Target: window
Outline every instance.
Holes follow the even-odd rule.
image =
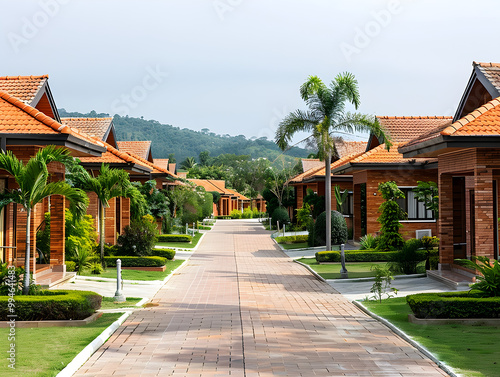
[[[344,215],[349,216],[353,216],[353,192],[351,191],[350,190],[346,199],[342,205],[341,209],[341,213]]]
[[[406,199],[398,199],[397,201],[400,206],[408,215],[408,220],[435,220],[434,216],[433,211],[426,209],[424,203],[417,200],[415,192],[414,193],[413,188],[399,187],[404,194]]]

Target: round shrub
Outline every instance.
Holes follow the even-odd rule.
[[[272,214],[271,221],[272,225],[276,226],[276,225],[279,220],[280,226],[286,224],[290,223],[290,218],[286,209],[282,207],[279,207],[274,210]]]
[[[253,217],[253,213],[251,209],[249,208],[245,208],[242,214],[242,218],[245,219],[249,219]]]
[[[171,260],[174,258],[176,253],[175,250],[170,249],[166,248],[153,248],[151,256],[157,256],[165,258],[169,260]]]
[[[242,213],[239,210],[235,209],[230,212],[230,217],[233,219],[240,219],[242,217]]]
[[[348,236],[348,230],[347,225],[344,218],[342,214],[337,211],[331,211],[331,239],[332,245],[337,245],[342,244],[347,242]],[[326,212],[322,212],[317,218],[316,222],[314,226],[314,235],[315,243],[319,245],[326,245]]]

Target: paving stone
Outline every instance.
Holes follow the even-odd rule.
[[[329,285],[318,280],[301,266],[293,262],[277,247],[259,224],[250,220],[218,221],[185,266],[153,298],[159,305],[134,312],[100,350],[94,354],[78,372],[76,376],[232,376],[404,376],[442,376],[447,375],[419,352],[385,327],[360,311]]]

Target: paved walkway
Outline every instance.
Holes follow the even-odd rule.
[[[435,364],[376,321],[366,316],[345,298],[327,284],[317,280],[301,266],[293,262],[280,251],[257,222],[237,221],[219,221],[184,268],[159,291],[154,300],[159,306],[134,312],[102,348],[95,353],[76,375],[81,376],[278,376],[441,376],[446,375]]]

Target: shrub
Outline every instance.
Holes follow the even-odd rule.
[[[348,233],[347,226],[344,218],[342,214],[337,211],[331,211],[331,241],[332,245],[338,245],[347,242]],[[319,245],[326,245],[326,212],[322,212],[318,217],[314,226],[315,242]]]
[[[377,220],[381,225],[380,235],[377,248],[381,250],[395,250],[399,249],[404,245],[404,240],[398,230],[402,227],[400,220],[406,217],[406,215],[399,205],[396,199],[405,199],[404,193],[396,186],[398,185],[394,182],[379,183],[378,189],[385,201],[380,206],[378,211],[382,213]]]
[[[242,215],[240,211],[236,209],[233,209],[230,213],[230,217],[233,219],[240,219]]]
[[[422,245],[424,249],[425,249],[427,253],[426,260],[425,269],[430,271],[431,267],[431,256],[434,249],[436,247],[439,245],[439,240],[440,239],[435,236],[431,237],[427,236],[425,236],[421,238]],[[433,263],[434,265],[434,260]],[[436,266],[437,268],[437,263]]]
[[[395,271],[401,271],[406,274],[413,274],[417,273],[417,265],[422,261],[426,260],[426,254],[427,254],[425,250],[419,250],[422,246],[421,240],[414,238],[404,242],[403,246],[400,251],[394,252],[394,257],[391,264],[391,268]]]
[[[315,222],[312,220],[308,223],[307,228],[308,234],[308,238],[307,243],[308,241],[308,246],[311,247],[317,246],[316,238],[315,235],[314,230]]]
[[[119,255],[120,254],[120,246],[118,245],[113,245],[105,243],[104,246],[104,255],[107,256]],[[98,244],[93,247],[94,254],[96,254],[100,261],[100,258],[98,254],[100,253],[100,245]]]
[[[308,225],[312,220],[312,212],[311,207],[308,203],[304,203],[302,208],[296,210],[297,225],[299,226],[300,230],[305,229],[306,229]]]
[[[65,261],[66,269],[67,272],[75,272],[76,270],[76,263],[72,261]]]
[[[56,290],[53,291],[41,290],[37,296],[22,295],[16,296],[15,313],[17,316],[16,320],[26,321],[53,320],[78,320],[86,318],[95,312],[101,306],[102,296],[90,291]],[[0,296],[0,320],[8,320],[7,315],[11,314],[9,310],[8,303],[9,296]]]
[[[100,274],[103,272],[103,268],[101,264],[102,263],[96,262],[91,262],[93,263],[89,264],[89,270],[91,274],[99,275]]]
[[[76,270],[77,274],[81,274],[81,273],[85,268],[89,267],[90,261],[91,256],[93,256],[93,253],[89,252],[88,250],[84,248],[80,249],[76,248],[71,255],[69,259],[76,263],[75,272]]]
[[[163,248],[154,248],[152,251],[152,256],[157,256],[171,260],[175,257],[176,251],[171,249]]]
[[[302,243],[307,241],[308,239],[308,235],[297,235],[295,236],[287,236],[277,237],[275,238],[276,242],[280,244],[293,243]]]
[[[483,291],[486,295],[491,297],[500,296],[500,265],[496,259],[491,263],[490,259],[484,256],[473,257],[473,260],[461,259],[456,259],[456,262],[461,265],[475,270],[477,269],[482,274],[476,277],[479,281],[472,285],[471,288]],[[478,261],[480,263],[475,263],[474,261]]]
[[[241,213],[241,218],[245,219],[249,219],[253,217],[253,213],[251,209],[249,208],[245,208],[242,214]]]
[[[281,225],[290,223],[290,219],[288,213],[286,209],[282,207],[277,207],[273,212],[271,218],[271,224],[276,227],[278,220],[280,225],[280,227]]]
[[[115,256],[113,257],[105,257],[106,265],[109,267],[116,267],[116,260],[120,258],[121,262],[122,267],[161,267],[167,264],[167,259],[162,257],[156,256],[137,257],[131,256]]]
[[[472,291],[468,292],[454,292],[426,293],[416,294],[407,296],[406,300],[413,312],[417,318],[496,318],[500,316],[500,297],[483,297],[484,293],[480,291]]]
[[[378,242],[378,241],[377,237],[371,234],[366,234],[366,235],[360,238],[360,249],[362,250],[369,249],[373,249],[377,248]]]
[[[255,218],[259,218],[260,214],[259,210],[255,207],[254,206],[252,213],[252,217]]]
[[[171,234],[167,234],[165,235],[159,235],[158,238],[158,242],[184,242],[188,243],[192,242],[192,236],[190,235],[183,235]]]
[[[344,250],[345,258],[346,262],[388,262],[392,260],[395,253],[391,251],[387,252],[378,251],[370,250]],[[316,251],[315,256],[318,263],[325,262],[340,262],[340,251],[322,251],[317,253]]]
[[[118,237],[118,243],[121,247],[121,253],[133,256],[146,256],[151,254],[151,250],[157,242],[158,232],[155,219],[150,215],[145,215],[139,220],[133,220],[130,225],[125,227],[123,234]]]

